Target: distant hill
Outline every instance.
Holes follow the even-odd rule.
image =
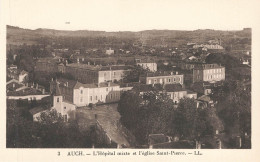
[[[251,29],[247,28],[243,30],[237,31],[224,31],[207,29],[203,30],[186,31],[178,30],[148,30],[136,32],[125,31],[119,32],[92,31],[87,30],[67,31],[63,30],[45,29],[38,29],[34,30],[26,29],[7,25],[7,45],[21,45],[25,43],[29,45],[32,44],[39,44],[39,38],[45,37],[44,38],[54,39],[62,37],[67,38],[67,37],[80,38],[94,38],[105,37],[107,38],[112,37],[118,39],[132,39],[133,41],[137,41],[144,42],[150,45],[158,44],[162,43],[171,45],[176,43],[176,45],[185,43],[190,42],[203,42],[207,41],[211,39],[221,38],[224,43],[229,41],[232,39],[240,39],[247,38],[251,40]]]

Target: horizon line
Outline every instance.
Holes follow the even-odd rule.
[[[253,30],[252,29],[251,27],[244,27],[241,29],[220,29],[206,28],[190,29],[191,30],[183,29],[152,29],[136,30],[137,31],[131,30],[133,31],[129,30],[112,30],[114,31],[102,30],[86,29],[75,29],[77,30],[69,29],[62,29],[46,28],[40,28],[42,27],[34,28],[35,29],[31,28],[17,26],[6,24],[6,26],[14,27],[26,30],[35,30],[33,31],[42,29],[45,30],[49,30],[66,31],[89,31],[106,32],[134,32],[151,31],[161,31],[165,30],[172,31],[189,31],[206,30],[223,31],[241,31],[245,29],[249,29]]]

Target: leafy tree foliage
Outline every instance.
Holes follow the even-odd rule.
[[[120,101],[118,106],[118,110],[121,115],[121,119],[122,124],[126,126],[136,137],[138,144],[145,144],[147,140],[149,134],[154,134],[161,133],[173,136],[177,136],[183,139],[187,139],[191,140],[198,139],[206,135],[213,135],[215,129],[220,129],[222,128],[214,128],[214,124],[213,120],[216,119],[216,113],[210,109],[197,109],[195,100],[188,98],[181,99],[179,104],[177,108],[174,108],[174,104],[172,100],[164,93],[160,93],[157,91],[153,91],[147,92],[142,95],[136,92],[131,91],[123,93]],[[220,127],[222,123],[220,121]]]
[[[227,132],[231,134],[242,135],[246,132],[246,133],[251,134],[251,90],[246,88],[241,81],[225,81],[223,86],[221,87],[216,87],[213,89],[213,93],[212,98],[218,102],[216,106],[219,117],[224,121],[225,127],[226,132]]]
[[[228,70],[234,67],[238,67],[240,63],[240,61],[236,58],[230,55],[224,54],[212,54],[208,55],[205,61],[207,62],[205,63],[215,63],[223,65],[227,70]]]
[[[24,114],[28,113],[28,107],[18,107],[15,101],[11,100],[7,102],[7,134],[6,138],[7,144],[5,145],[9,148],[80,148],[91,147],[91,132],[81,132],[78,126],[77,121],[73,121],[65,122],[64,121],[60,114],[55,111],[46,112],[41,114],[39,118],[42,122],[34,122],[26,118]]]

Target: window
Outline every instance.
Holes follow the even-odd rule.
[[[173,78],[174,81],[176,81],[176,78]]]
[[[108,88],[106,88],[107,93],[108,92]]]
[[[80,90],[80,93],[83,94],[83,90]]]
[[[171,79],[168,79],[168,82],[171,82]]]
[[[116,74],[116,72],[114,72],[114,77]]]
[[[110,96],[111,100],[112,98],[112,93]]]
[[[90,101],[92,101],[92,96],[90,96]]]
[[[156,81],[158,80],[154,79],[154,83],[158,82]]]
[[[57,102],[59,102],[59,98],[57,98]]]
[[[66,107],[64,107],[64,110],[66,110]]]

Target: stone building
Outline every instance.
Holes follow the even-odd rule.
[[[152,72],[156,72],[157,70],[157,63],[156,63],[152,61],[146,61],[136,60],[136,65],[138,65],[142,67],[143,69],[147,69],[151,71]]]
[[[142,76],[141,75],[139,79],[141,83],[146,84],[181,84],[181,85],[183,84],[183,80],[184,78],[183,74],[179,74],[178,72],[166,72],[162,73],[147,73],[146,75]]]
[[[82,106],[86,106],[90,104],[107,103],[109,103],[116,102],[120,100],[120,86],[114,83],[110,82],[99,83],[93,84],[84,84],[77,81],[64,79],[58,79],[60,80],[52,81],[50,87],[51,92],[53,92],[57,89],[59,89],[59,93],[62,98],[56,99],[58,100],[67,101],[65,102],[71,103],[79,107]]]
[[[214,82],[218,81],[225,80],[225,67],[221,66],[217,64],[203,64],[196,66],[193,70],[193,83],[203,81],[210,82]]]
[[[59,67],[60,72],[67,73],[73,76],[74,78],[83,83],[90,83],[88,84],[95,83],[99,83],[106,82],[111,81],[109,82],[119,81],[124,78],[125,74],[130,71],[132,67],[130,66],[119,65],[101,66],[99,65],[95,66],[87,64],[73,63],[74,64],[70,64],[64,65],[60,64]]]

